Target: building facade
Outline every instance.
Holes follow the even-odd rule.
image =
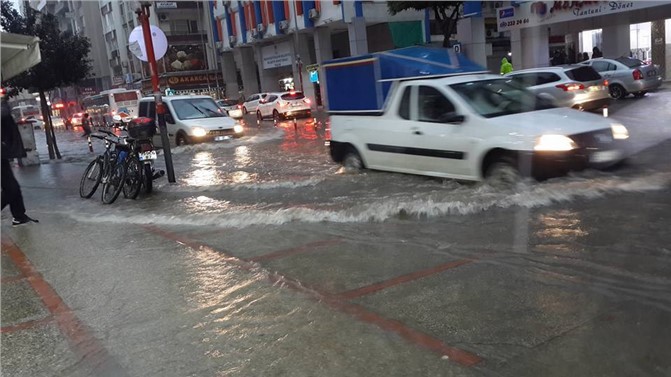
[[[337,1],[329,0],[241,1],[213,0],[208,2],[212,17],[212,34],[221,60],[226,96],[231,98],[244,97],[257,92],[280,91],[292,88],[303,91],[308,97],[315,98],[317,103],[325,103],[325,89],[319,79],[319,67],[322,62],[330,59],[386,50],[418,44],[423,44],[430,41],[427,13],[422,11],[405,11],[394,16],[389,15],[386,3],[381,1]]]

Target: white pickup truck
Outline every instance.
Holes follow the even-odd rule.
[[[517,85],[509,78],[486,74],[476,74],[437,78],[395,81],[389,90],[384,106],[379,112],[338,110],[331,113],[331,126],[330,153],[333,160],[346,166],[476,181],[492,178],[498,181],[516,180],[523,176],[532,176],[540,179],[564,174],[571,170],[614,165],[625,158],[624,143],[629,135],[625,126],[604,117],[567,108],[560,108]]]

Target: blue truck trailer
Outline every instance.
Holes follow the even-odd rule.
[[[333,114],[378,114],[383,111],[386,100],[394,83],[402,80],[435,78],[455,75],[488,72],[485,68],[469,60],[462,54],[455,53],[452,49],[424,47],[417,46],[327,61],[323,63],[329,112]]]

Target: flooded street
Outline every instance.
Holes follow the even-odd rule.
[[[43,165],[16,170],[29,210],[41,223],[12,229],[3,211],[2,372],[15,376],[457,376],[668,376],[671,372],[668,344],[671,340],[671,143],[671,92],[663,91],[620,101],[611,107],[611,117],[629,127],[632,144],[630,163],[615,171],[586,171],[542,182],[527,182],[513,190],[496,190],[488,185],[373,171],[347,172],[331,161],[326,145],[329,126],[325,116],[275,125],[270,120],[257,125],[251,116],[244,121],[246,136],[230,141],[172,148],[177,183],[159,178],[152,194],[103,206],[98,193],[88,200],[78,197],[79,178],[92,156],[80,135],[66,131],[57,134],[63,160],[49,163],[45,148],[40,150]],[[38,148],[44,148],[44,134],[37,134]]]

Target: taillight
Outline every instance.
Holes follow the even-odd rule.
[[[571,83],[567,84],[562,84],[556,85],[556,87],[561,89],[564,91],[569,91],[580,90],[584,89],[584,85],[583,84],[575,83]]]
[[[306,104],[310,104],[311,102],[312,101],[308,98],[305,98],[304,101]]]
[[[643,75],[641,71],[639,69],[635,69],[633,72],[633,76],[634,80],[641,80],[643,79]]]
[[[288,106],[289,104],[289,102],[281,102],[280,105],[282,107]]]
[[[609,81],[607,80],[604,81],[604,86],[608,87],[607,86],[609,85]]]
[[[238,106],[237,104],[237,108],[239,109],[242,109],[243,106],[239,104]]]

